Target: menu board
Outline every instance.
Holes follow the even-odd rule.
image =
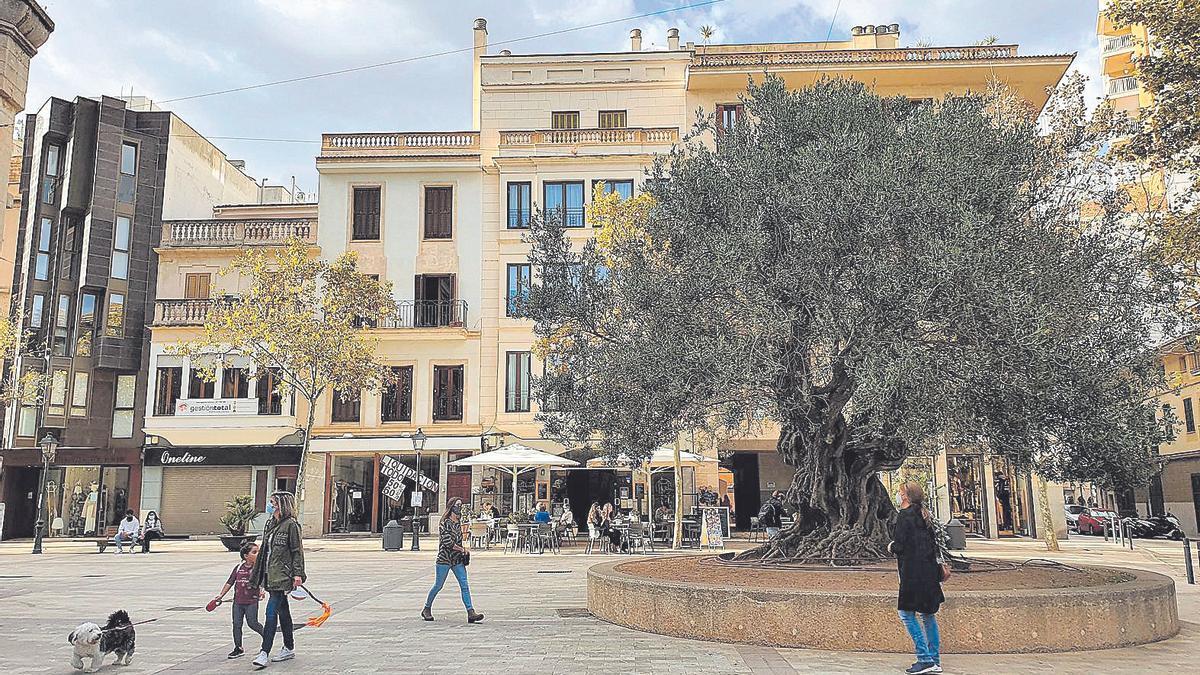
[[[701,547],[718,548],[724,548],[724,539],[729,533],[729,509],[725,507],[700,507],[701,518],[700,543]]]

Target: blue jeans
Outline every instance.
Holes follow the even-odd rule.
[[[467,610],[472,610],[472,603],[468,583],[466,567],[462,565],[451,566],[444,564],[436,564],[436,580],[428,595],[425,606],[431,608],[436,596],[442,588],[449,572],[453,571],[460,589],[462,601]]]
[[[282,629],[284,647],[290,650],[294,649],[293,631],[294,629],[287,595],[286,591],[270,591],[265,616],[265,625],[262,632],[262,642],[261,651],[270,654],[277,629]]]
[[[935,615],[900,610],[898,613],[914,643],[915,649],[915,655],[918,662],[940,664],[940,637]]]

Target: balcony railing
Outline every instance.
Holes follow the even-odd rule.
[[[231,220],[209,219],[208,220],[164,221],[161,245],[165,247],[238,247],[250,245],[279,245],[292,238],[315,243],[317,219],[273,219]]]
[[[507,229],[526,229],[530,227],[531,213],[529,208],[509,208],[508,212]]]
[[[670,144],[676,142],[679,137],[678,127],[659,127],[661,128],[571,129],[500,131],[500,146],[567,145],[617,145]]]
[[[156,310],[155,325],[162,326],[198,326],[204,324],[210,312],[214,307],[232,302],[234,300],[222,298],[207,298],[205,299],[162,299],[156,300]]]
[[[726,53],[698,54],[693,58],[692,68],[731,68],[843,63],[952,61],[967,60],[986,60],[1012,58],[1017,56],[1017,45],[987,45],[982,46],[890,49],[788,51],[755,53]]]
[[[1137,78],[1132,76],[1109,79],[1106,89],[1109,96],[1119,96],[1131,93],[1137,92],[1139,88],[1139,84]]]
[[[1103,55],[1108,55],[1120,51],[1133,48],[1137,43],[1133,35],[1127,34],[1109,38],[1104,43],[1102,51]]]
[[[473,154],[479,151],[479,134],[475,131],[458,132],[384,133],[322,134],[322,156],[353,155],[427,155],[450,154]]]
[[[396,314],[382,317],[376,324],[380,329],[438,327],[458,327],[465,326],[467,317],[467,304],[465,300],[442,301],[438,300],[419,300],[417,301],[403,301],[398,304]]]

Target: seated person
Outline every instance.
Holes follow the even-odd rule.
[[[484,519],[491,520],[498,518],[498,513],[494,506],[489,502],[485,502],[480,511],[479,516]]]
[[[574,528],[576,524],[573,514],[569,509],[564,509],[559,520],[560,525],[565,528]]]
[[[112,541],[117,547],[116,553],[124,553],[124,544],[128,543],[131,553],[137,553],[134,549],[134,543],[138,536],[140,527],[140,523],[135,516],[133,510],[130,509],[126,511],[125,517],[120,523]]]
[[[150,550],[150,542],[155,539],[160,539],[164,538],[165,534],[163,530],[161,520],[153,509],[147,512],[145,521],[142,525],[142,531],[139,539],[143,553],[148,553]]]
[[[551,523],[551,516],[546,507],[545,503],[539,503],[538,508],[533,518],[533,522],[540,523]]]

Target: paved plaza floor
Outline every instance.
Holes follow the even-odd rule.
[[[334,615],[323,627],[297,632],[297,660],[270,666],[266,673],[593,673],[607,675],[622,673],[899,673],[912,662],[911,655],[808,651],[690,641],[633,631],[599,621],[586,613],[586,569],[608,556],[569,554],[524,555],[489,551],[476,554],[469,569],[474,605],[487,616],[482,624],[468,626],[452,577],[435,604],[436,622],[426,624],[417,616],[432,579],[434,551],[386,553],[378,550],[378,540],[307,540],[310,587],[333,605]],[[250,672],[250,657],[229,661],[224,657],[231,648],[228,605],[208,614],[202,607],[217,592],[237,559],[213,541],[167,542],[149,556],[97,554],[83,547],[52,543],[47,554],[32,557],[25,542],[0,544],[0,673],[72,673],[67,633],[83,620],[101,621],[112,609],[125,608],[134,620],[158,619],[138,628],[137,652],[130,667],[114,667],[111,655],[101,673]],[[1176,579],[1183,631],[1175,639],[1135,648],[1068,654],[946,656],[943,661],[948,673],[1195,673],[1200,644],[1200,587],[1186,585],[1178,543],[1157,541],[1130,552],[1092,538],[1076,538],[1053,558],[1069,561],[1132,566],[1170,574]],[[1018,558],[1048,557],[1038,542],[971,542],[971,555]],[[315,614],[314,603],[292,605],[296,617]],[[256,644],[247,630],[247,651]]]

